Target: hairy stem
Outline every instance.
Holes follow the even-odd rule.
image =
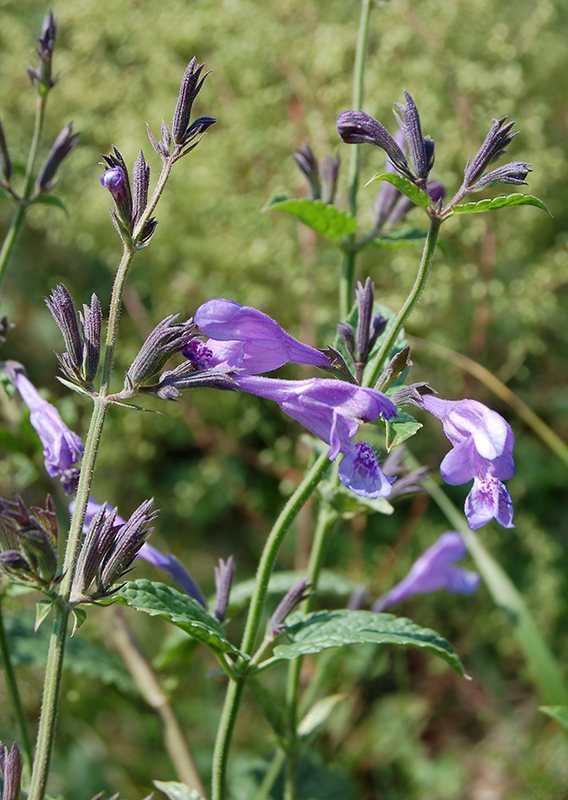
[[[257,571],[255,588],[249,610],[240,651],[246,656],[251,656],[254,651],[265,603],[268,586],[281,545],[293,521],[329,468],[328,450],[320,455],[286,504],[275,523],[265,545]],[[246,674],[242,674],[239,678],[230,681],[219,726],[213,759],[212,776],[212,800],[226,800],[226,775],[228,754],[240,703],[246,681]],[[246,669],[246,661],[242,661],[241,669]]]
[[[43,800],[45,793],[54,740],[64,654],[70,613],[69,598],[81,543],[83,523],[90,494],[95,465],[109,402],[107,398],[109,391],[124,288],[129,268],[137,248],[138,239],[145,224],[158,202],[172,167],[172,160],[168,159],[164,164],[153,194],[133,234],[131,245],[125,243],[122,257],[115,276],[110,305],[102,372],[100,394],[94,398],[94,405],[86,440],[74,510],[64,558],[63,577],[60,590],[60,603],[56,606],[54,625],[49,647],[35,757],[28,800]]]
[[[410,292],[393,323],[381,349],[375,359],[371,372],[365,381],[365,385],[370,386],[375,385],[385,365],[393,347],[405,323],[417,303],[428,280],[430,269],[434,259],[435,249],[442,220],[436,217],[431,217],[429,228],[423,251],[421,262],[415,282]]]

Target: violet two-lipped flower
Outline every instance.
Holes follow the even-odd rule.
[[[205,344],[197,339],[193,341],[181,352],[201,369],[216,367],[238,370],[242,374],[258,374],[276,369],[289,362],[317,366],[325,368],[330,366],[330,361],[322,352],[297,340],[281,328],[277,322],[266,314],[254,308],[245,306],[226,299],[213,299],[200,306],[194,316],[194,321],[201,332],[210,338]]]
[[[20,368],[15,367],[11,372],[11,378],[24,402],[30,410],[30,421],[39,436],[42,443],[46,470],[50,477],[59,476],[66,493],[71,494],[75,491],[80,470],[74,466],[83,455],[83,445],[79,437],[66,426],[56,408],[42,397]]]
[[[460,485],[473,479],[474,483],[465,503],[465,511],[470,529],[477,529],[493,519],[506,528],[514,528],[512,500],[503,482],[514,475],[513,451],[514,437],[510,426],[502,416],[477,401],[469,399],[450,401],[429,395],[420,397],[420,405],[441,420],[445,434],[453,446],[441,463],[440,472],[444,480],[451,485]]]
[[[450,531],[442,535],[414,564],[407,576],[391,590],[376,601],[372,608],[373,612],[382,612],[388,607],[401,602],[412,595],[427,593],[444,589],[451,593],[469,595],[476,591],[480,582],[480,576],[476,573],[453,565],[466,557],[467,549],[459,532]]]
[[[333,462],[341,451],[345,456],[339,466],[338,472],[341,482],[356,494],[372,498],[385,497],[391,493],[391,484],[395,479],[385,476],[373,451],[366,443],[352,441],[362,423],[375,421],[381,415],[388,420],[397,415],[396,406],[387,396],[376,390],[333,379],[312,379],[296,381],[274,379],[250,375],[235,375],[234,379],[240,389],[277,402],[284,412],[302,424],[330,446],[329,459]]]

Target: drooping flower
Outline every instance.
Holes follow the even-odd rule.
[[[276,369],[289,362],[330,368],[330,361],[322,352],[297,340],[283,330],[277,322],[259,310],[225,299],[215,299],[207,302],[197,309],[194,320],[201,332],[210,338],[207,343],[195,341],[182,351],[186,357],[195,362],[200,369],[215,367],[238,370],[242,374],[254,375]]]
[[[401,602],[412,595],[427,593],[443,589],[454,594],[471,594],[477,590],[480,582],[479,574],[453,565],[465,558],[467,554],[467,549],[460,534],[452,530],[442,535],[435,544],[426,551],[415,563],[406,577],[391,590],[376,601],[372,608],[373,612],[383,612],[387,607]]]
[[[341,451],[345,456],[340,465],[338,472],[340,480],[356,494],[373,498],[389,496],[393,479],[385,476],[371,447],[365,443],[351,441],[362,423],[375,421],[381,415],[388,420],[397,415],[396,407],[387,396],[376,390],[333,379],[312,379],[297,381],[281,380],[240,374],[234,378],[240,389],[277,402],[285,413],[298,421],[330,446],[329,459],[333,462]]]
[[[83,445],[79,437],[66,426],[56,408],[41,397],[33,385],[26,376],[21,366],[15,362],[7,362],[6,366],[11,380],[18,390],[24,402],[30,410],[30,422],[38,434],[42,443],[46,469],[51,478],[59,476],[66,493],[71,494],[75,491],[80,471],[74,466],[83,455]]]
[[[453,447],[443,460],[439,470],[443,478],[449,485],[460,485],[474,479],[474,484],[465,502],[465,512],[471,529],[477,529],[494,518],[504,527],[513,528],[513,511],[511,498],[502,481],[507,480],[514,475],[513,449],[514,439],[511,427],[501,415],[475,400],[448,401],[431,395],[423,395],[418,402],[442,422],[444,431]]]

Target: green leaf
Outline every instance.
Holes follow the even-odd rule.
[[[52,600],[44,599],[36,602],[36,614],[34,626],[34,631],[37,632],[43,622],[49,615],[56,601]]]
[[[143,579],[126,583],[117,594],[112,597],[111,602],[118,602],[151,616],[157,616],[172,623],[209,648],[218,656],[226,653],[237,656],[241,655],[240,651],[229,642],[220,624],[199,603],[189,596],[163,584]]]
[[[540,706],[539,710],[553,719],[560,724],[564,731],[568,732],[568,706]]]
[[[392,420],[386,423],[386,443],[387,451],[389,451],[394,447],[399,445],[414,435],[424,426],[413,417],[407,413],[399,411],[396,417]]]
[[[79,607],[74,607],[72,613],[74,622],[72,631],[71,636],[74,636],[75,634],[85,621],[87,617],[87,613],[84,609]]]
[[[382,497],[376,498],[370,498],[356,495],[341,484],[337,485],[333,484],[328,484],[324,486],[320,485],[320,492],[337,512],[345,519],[350,519],[362,513],[369,511],[389,515],[394,512],[394,507],[389,503],[387,499]]]
[[[80,386],[70,381],[59,376],[56,378],[64,385],[71,390],[79,394],[92,398],[92,396],[87,390]]]
[[[550,212],[546,204],[541,200],[535,196],[517,193],[506,196],[500,196],[490,199],[484,199],[479,201],[456,205],[453,209],[453,213],[477,213],[504,208],[509,208],[524,205],[530,205],[535,206],[545,211],[551,216]]]
[[[65,205],[58,197],[48,194],[41,194],[38,198],[34,200],[32,205],[39,204],[43,204],[53,206],[58,208],[62,210],[68,218],[69,214]]]
[[[367,183],[366,186],[375,181],[387,181],[396,187],[399,191],[410,199],[414,204],[427,211],[431,204],[431,200],[428,195],[408,179],[396,173],[379,173],[371,178]]]
[[[301,739],[305,739],[317,733],[325,723],[336,705],[346,699],[347,695],[343,694],[333,694],[317,701],[304,716],[298,727],[298,735]]]
[[[348,213],[340,211],[333,206],[325,204],[318,200],[300,199],[287,199],[281,195],[270,200],[263,210],[271,210],[276,209],[285,211],[295,216],[317,233],[326,237],[337,243],[340,238],[356,232],[357,226],[357,220]]]
[[[400,230],[387,232],[378,234],[372,241],[374,245],[381,248],[396,249],[410,246],[423,241],[426,239],[426,232],[415,229],[406,228]]]
[[[172,781],[166,782],[155,780],[152,783],[170,799],[168,800],[204,800],[200,794],[185,784],[180,782]]]
[[[464,669],[451,644],[432,630],[419,626],[407,619],[389,614],[342,609],[335,611],[319,611],[303,617],[299,614],[292,615],[284,631],[290,640],[290,644],[277,644],[274,649],[275,658],[289,660],[308,654],[314,654],[330,648],[349,645],[373,643],[378,644],[394,644],[422,648],[438,656],[448,663],[458,674],[465,677]]]

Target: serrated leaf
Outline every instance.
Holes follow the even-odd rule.
[[[220,623],[191,597],[163,584],[143,579],[126,583],[117,594],[113,595],[111,602],[118,602],[151,616],[157,616],[177,626],[212,650],[218,656],[224,654],[240,656],[240,651],[229,642]]]
[[[57,197],[53,195],[47,194],[41,194],[38,198],[34,200],[32,205],[35,204],[43,204],[52,206],[56,207],[60,209],[64,212],[67,217],[69,217],[68,211],[64,203]]]
[[[92,398],[92,396],[87,390],[80,386],[64,378],[57,376],[57,379],[64,385],[71,390],[79,394]]]
[[[268,203],[263,210],[271,210],[276,209],[284,211],[295,216],[306,225],[316,232],[336,242],[341,238],[356,232],[357,226],[357,220],[348,213],[340,211],[333,206],[325,204],[319,200],[299,199],[284,199],[277,197]]]
[[[553,719],[568,733],[568,706],[558,705],[560,706],[540,706],[539,710]]]
[[[374,176],[367,182],[366,186],[376,181],[387,181],[396,187],[399,191],[410,199],[414,204],[427,211],[431,204],[431,200],[429,196],[408,179],[396,173],[379,173]]]
[[[290,639],[290,643],[275,645],[274,656],[279,659],[290,660],[308,654],[315,654],[329,648],[360,644],[394,644],[424,649],[438,656],[448,663],[459,675],[466,677],[460,660],[451,644],[432,630],[419,626],[407,619],[383,613],[377,614],[370,611],[353,611],[345,609],[334,611],[319,611],[303,617],[297,614],[291,616],[285,630],[285,634]]]
[[[155,780],[153,782],[154,786],[165,794],[171,800],[204,800],[200,794],[182,782],[170,781],[167,782]]]
[[[372,241],[374,245],[381,248],[396,249],[413,245],[417,243],[422,242],[426,239],[426,232],[415,229],[404,228],[400,230],[387,232],[378,234]]]
[[[389,451],[394,447],[399,445],[417,433],[424,425],[409,414],[401,411],[399,411],[396,417],[392,420],[386,423],[386,443],[387,451]]]
[[[318,597],[327,595],[337,597],[341,599],[349,598],[356,587],[355,583],[345,576],[331,570],[323,569],[318,580]],[[281,597],[295,584],[305,576],[305,572],[295,571],[280,571],[271,577],[267,590],[268,595]],[[235,584],[231,590],[229,614],[233,615],[246,606],[253,594],[255,587],[255,579]]]
[[[57,601],[45,599],[37,602],[36,605],[36,611],[34,627],[34,632],[38,631],[41,625],[49,615],[56,602]]]
[[[537,197],[530,195],[517,193],[506,196],[500,196],[490,199],[485,199],[475,202],[471,202],[454,206],[452,213],[477,213],[504,208],[509,208],[524,205],[531,205],[539,208],[545,211],[551,216],[550,212],[546,204]]]
[[[333,694],[319,700],[310,708],[301,721],[298,727],[298,736],[302,739],[307,738],[317,733],[325,723],[336,705],[346,699],[347,695],[343,694]]]

